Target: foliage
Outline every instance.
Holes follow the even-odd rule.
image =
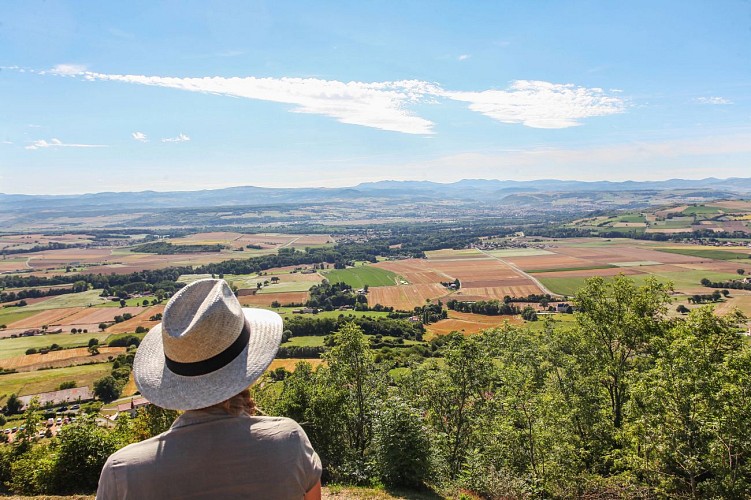
[[[105,402],[110,402],[120,397],[122,388],[120,383],[111,374],[95,381],[94,386],[94,395]]]
[[[375,458],[381,480],[388,486],[420,487],[430,476],[430,460],[431,452],[428,431],[423,423],[420,412],[397,396],[392,396],[388,401],[389,405],[383,405],[377,415],[374,439]]]

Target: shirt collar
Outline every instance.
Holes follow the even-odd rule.
[[[233,418],[237,418],[232,415],[228,414],[224,410],[215,408],[206,408],[208,409],[192,410],[186,411],[175,420],[170,429],[174,429],[203,423],[211,421]]]

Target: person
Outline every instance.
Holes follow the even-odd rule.
[[[294,420],[278,417],[256,416],[248,388],[266,369],[276,355],[282,337],[283,323],[278,314],[268,310],[242,308],[225,280],[203,279],[189,284],[176,293],[165,307],[162,322],[147,333],[135,354],[133,369],[135,382],[142,395],[153,404],[167,409],[186,410],[166,432],[144,441],[126,446],[109,457],[101,473],[96,499],[100,500],[123,499],[221,499],[244,498],[273,499],[320,499],[321,463],[302,428]]]

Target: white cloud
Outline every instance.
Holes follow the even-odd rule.
[[[59,64],[51,68],[50,73],[57,75],[64,76],[74,76],[82,74],[86,71],[87,67],[85,65],[73,64]]]
[[[411,112],[408,107],[415,104],[439,104],[441,99],[450,99],[469,103],[469,109],[504,123],[519,124],[536,128],[563,128],[581,125],[580,120],[591,117],[610,115],[625,112],[626,100],[613,94],[621,92],[539,81],[516,80],[505,90],[463,91],[444,90],[437,84],[416,80],[377,82],[346,82],[313,78],[202,77],[188,78],[134,75],[105,74],[86,71],[81,72],[83,67],[74,65],[58,65],[52,72],[56,74],[80,76],[90,81],[109,81],[170,88],[187,91],[283,103],[293,105],[292,112],[328,116],[342,123],[410,134],[433,135],[434,123]],[[472,56],[463,53],[457,59],[464,60]]]
[[[162,137],[161,142],[165,143],[168,142],[187,142],[191,140],[190,137],[182,133],[180,133],[177,137],[167,138],[163,138]]]
[[[131,134],[133,139],[140,142],[148,142],[148,138],[147,138],[146,134],[143,133],[139,131],[136,131]]]
[[[89,80],[113,81],[171,88],[189,91],[277,102],[295,105],[293,112],[324,115],[334,118],[340,122],[412,134],[431,134],[433,123],[415,115],[405,109],[408,104],[419,102],[436,87],[426,82],[410,80],[406,81],[364,83],[360,82],[345,82],[307,78],[206,77],[202,78],[183,78],[150,76],[105,74],[86,72],[83,76]]]
[[[71,147],[72,148],[96,148],[109,147],[105,145],[86,144],[64,143],[60,140],[56,138],[53,138],[48,141],[43,139],[37,140],[26,146],[25,145],[25,149],[30,150],[49,148]]]
[[[12,141],[2,140],[4,141],[0,141],[0,144],[11,145],[14,143]]]
[[[607,95],[602,89],[579,87],[572,84],[559,84],[541,81],[518,80],[513,82],[507,90],[488,90],[480,92],[446,92],[442,94],[447,98],[470,103],[468,108],[504,123],[521,124],[535,128],[565,128],[580,125],[580,120],[584,118],[610,115],[625,112],[625,101],[621,98]]]
[[[459,58],[456,58],[460,61],[464,61],[470,58],[471,56],[467,54],[463,54],[457,57]]]
[[[712,96],[708,97],[699,97],[694,100],[702,104],[717,105],[728,105],[733,104],[733,102],[725,98],[717,96]]]

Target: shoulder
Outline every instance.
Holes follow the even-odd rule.
[[[159,442],[165,433],[161,434],[139,442],[130,444],[110,455],[107,461],[107,465],[112,466],[125,463],[142,461],[145,457],[153,455],[153,450],[159,446]]]
[[[277,434],[281,437],[287,437],[305,435],[304,431],[296,421],[285,417],[253,416],[255,417],[251,417],[251,428],[259,432],[269,431]]]

